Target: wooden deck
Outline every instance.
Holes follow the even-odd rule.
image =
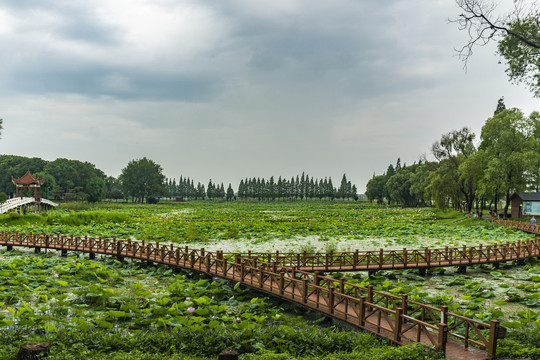
[[[376,291],[372,286],[362,287],[324,276],[319,272],[362,270],[372,270],[461,266],[512,260],[521,260],[531,257],[540,256],[540,239],[495,245],[436,249],[364,252],[318,254],[314,253],[291,254],[269,253],[262,254],[248,253],[226,254],[220,251],[210,252],[204,250],[138,241],[42,234],[0,232],[0,244],[8,247],[19,246],[35,248],[37,252],[44,248],[60,250],[63,257],[70,251],[89,253],[92,259],[97,254],[116,256],[120,259],[127,257],[165,264],[174,267],[190,269],[237,282],[291,302],[297,303],[353,325],[399,344],[406,344],[418,342],[441,349],[449,359],[485,359],[495,357],[497,339],[503,337],[506,331],[496,320],[485,323],[450,312],[446,306],[439,308],[409,300],[407,294],[397,295]]]

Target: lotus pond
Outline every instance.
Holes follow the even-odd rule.
[[[375,354],[381,359],[407,358],[436,359],[438,354],[418,346],[395,348],[370,335],[353,331],[340,331],[332,327],[317,325],[323,318],[309,323],[298,316],[291,316],[291,311],[285,313],[281,307],[235,286],[231,288],[227,283],[199,278],[189,273],[174,274],[168,267],[127,260],[121,263],[106,257],[100,257],[95,261],[80,257],[61,258],[52,253],[39,255],[12,251],[0,253],[0,359],[14,359],[20,344],[33,341],[48,341],[51,345],[50,359],[181,359],[193,359],[214,358],[224,348],[235,348],[244,354],[242,359],[330,358],[342,360],[354,353],[357,359],[367,359]]]
[[[376,354],[395,351],[418,351],[414,348],[381,350],[379,341],[365,335],[311,324],[284,311],[278,303],[246,293],[242,289],[206,279],[195,279],[185,274],[174,274],[170,269],[129,261],[121,263],[105,258],[95,262],[82,257],[65,259],[58,256],[4,253],[0,259],[0,280],[3,295],[0,299],[0,321],[5,351],[13,351],[12,344],[34,337],[45,336],[53,342],[66,342],[66,336],[79,339],[60,349],[59,360],[84,351],[90,359],[99,352],[111,351],[117,354],[140,350],[138,357],[153,356],[135,343],[145,344],[171,357],[215,355],[222,344],[234,345],[250,356],[277,358],[283,354],[289,357],[347,357],[356,351],[358,359],[371,351],[363,343],[371,343]],[[390,248],[423,248],[512,241],[530,238],[527,234],[491,224],[487,220],[469,219],[457,213],[438,213],[431,209],[406,209],[381,207],[355,202],[308,202],[286,203],[204,202],[172,203],[149,206],[105,203],[93,207],[69,204],[47,213],[22,215],[0,215],[1,230],[40,232],[137,239],[232,251],[317,251]],[[407,293],[411,299],[438,306],[446,305],[453,311],[483,321],[497,319],[512,330],[508,339],[500,341],[499,355],[540,357],[537,338],[540,325],[540,265],[531,260],[524,266],[508,263],[497,269],[487,266],[470,267],[465,274],[457,274],[454,268],[429,270],[427,277],[419,277],[415,271],[383,271],[368,279],[366,273],[333,274],[350,282],[397,294]],[[325,339],[336,345],[301,342],[315,337]],[[143,336],[159,339],[152,346],[143,341]],[[422,353],[409,358],[433,357],[433,353]],[[117,345],[107,345],[105,338],[116,339]],[[191,343],[206,344],[196,350]],[[358,353],[360,342],[366,350]]]
[[[222,202],[201,201],[181,203],[168,203],[161,205],[143,205],[104,203],[93,207],[80,205],[66,204],[50,212],[20,216],[16,214],[0,215],[0,227],[6,231],[28,231],[40,233],[53,233],[137,239],[150,241],[171,242],[210,249],[241,250],[247,249],[272,251],[276,248],[282,251],[323,250],[329,249],[344,251],[358,248],[363,250],[383,247],[388,248],[413,248],[455,246],[465,244],[490,243],[528,238],[526,234],[502,227],[492,225],[487,221],[467,218],[454,214],[439,214],[428,208],[408,209],[373,206],[360,202],[240,202]]]

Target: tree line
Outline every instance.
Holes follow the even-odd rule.
[[[289,180],[285,179],[280,176],[277,181],[273,176],[268,179],[253,178],[241,180],[238,190],[238,197],[244,200],[301,200],[316,199],[320,200],[325,199],[331,200],[338,199],[358,199],[356,186],[351,184],[347,179],[344,173],[340,186],[335,189],[331,178],[315,179],[304,173],[300,176],[293,177]]]
[[[33,158],[11,155],[0,155],[0,192],[13,197],[16,187],[11,181],[11,177],[18,178],[22,176],[29,170],[34,177],[46,180],[41,190],[42,196],[53,199],[98,201],[103,197],[107,178],[103,171],[99,170],[92,163],[60,158],[53,161],[48,161],[38,158]],[[28,195],[33,194],[33,191],[29,191]]]
[[[234,191],[231,184],[225,189],[224,184],[213,183],[211,179],[206,187],[200,183],[194,184],[193,179],[180,177],[178,183],[175,178],[166,180],[166,197],[173,199],[179,197],[196,200],[200,199],[217,200],[276,200],[343,199],[358,199],[357,190],[356,186],[349,182],[344,174],[340,185],[337,189],[333,186],[331,178],[326,178],[319,180],[302,173],[302,174],[287,180],[279,176],[277,182],[272,175],[269,179],[259,178],[247,178],[241,180],[236,193]]]
[[[273,176],[269,179],[259,178],[247,178],[241,181],[236,194],[230,183],[226,189],[223,183],[214,183],[211,179],[206,186],[187,177],[181,176],[178,181],[166,178],[160,165],[150,159],[144,158],[130,161],[117,178],[109,176],[89,162],[61,158],[53,161],[12,155],[0,155],[0,193],[4,193],[3,199],[14,196],[15,186],[11,180],[11,176],[18,178],[28,170],[37,178],[46,180],[42,190],[42,196],[55,200],[72,201],[87,201],[92,202],[108,199],[118,200],[123,199],[135,202],[155,202],[160,198],[192,200],[287,200],[322,199],[358,199],[356,186],[351,184],[344,174],[340,187],[334,188],[331,178],[317,179],[308,176],[304,173],[300,176],[292,177],[290,181],[280,178],[275,182]],[[28,191],[26,196],[33,196],[32,192]]]
[[[514,108],[507,109],[501,97],[492,117],[488,118],[482,128],[479,143],[475,143],[475,134],[467,127],[444,134],[432,146],[431,151],[436,161],[420,161],[410,166],[401,165],[399,159],[395,166],[390,165],[384,174],[372,176],[366,187],[366,195],[370,201],[394,203],[406,206],[433,205],[442,208],[452,207],[465,212],[475,211],[481,214],[483,210],[491,210],[497,212],[500,201],[504,199],[505,205],[501,212],[507,216],[511,195],[517,191],[538,191],[540,187],[540,113],[535,111],[526,117],[521,110]]]

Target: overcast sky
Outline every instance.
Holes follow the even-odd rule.
[[[117,177],[130,160],[147,157],[160,164],[168,178],[188,177],[206,184],[209,179],[238,187],[239,180],[248,177],[292,177],[304,171],[315,178],[330,176],[337,185],[344,173],[362,192],[373,173],[380,174],[400,156],[402,163],[411,164],[424,154],[429,157],[430,146],[444,133],[469,125],[478,136],[486,119],[492,115],[499,97],[504,96],[507,107],[518,107],[528,114],[540,107],[525,86],[510,84],[493,46],[477,48],[465,71],[454,50],[467,42],[467,35],[447,20],[460,14],[453,0],[274,0],[270,1],[250,0],[5,0],[0,5],[0,118],[4,119],[0,153],[54,160],[59,157],[91,162],[107,174]]]

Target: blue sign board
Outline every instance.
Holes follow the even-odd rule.
[[[523,203],[523,215],[540,215],[540,201],[528,201]]]

